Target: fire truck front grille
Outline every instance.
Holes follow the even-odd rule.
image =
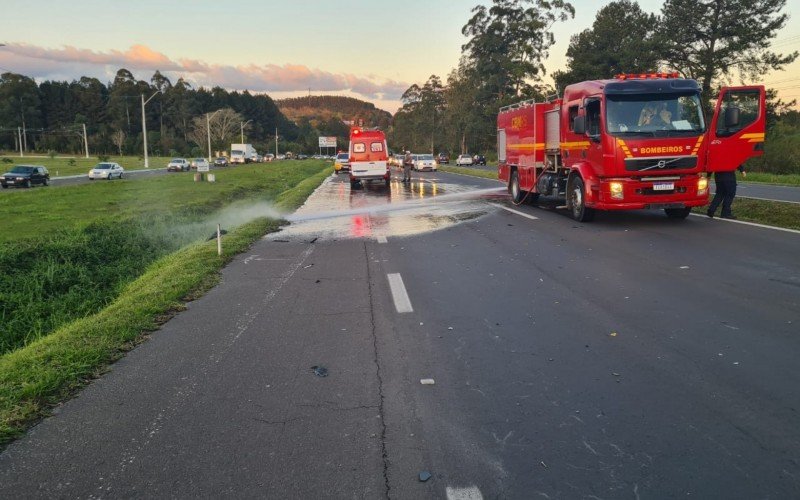
[[[661,158],[626,158],[625,163],[626,171],[651,171],[655,172],[667,170],[671,170],[692,169],[696,167],[697,163],[697,156],[687,156],[685,157]]]

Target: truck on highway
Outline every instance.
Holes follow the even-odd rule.
[[[355,188],[365,181],[380,180],[388,187],[390,183],[390,167],[388,163],[388,151],[384,132],[376,129],[371,130],[358,127],[352,127],[350,133],[349,153],[350,173],[350,181],[351,189]]]
[[[695,80],[680,78],[677,73],[619,74],[614,79],[582,82],[565,87],[563,98],[554,97],[540,102],[529,100],[501,108],[497,118],[498,178],[505,182],[515,204],[537,201],[540,195],[555,198],[555,202],[564,203],[577,221],[591,221],[597,210],[660,209],[670,218],[686,218],[693,207],[708,204],[708,173],[734,170],[748,158],[763,154],[765,123],[765,91],[763,86],[724,87],[720,92],[714,113],[707,125],[703,111],[700,86]]]
[[[254,162],[257,157],[257,153],[254,147],[250,144],[231,144],[230,164],[239,163],[247,163]]]

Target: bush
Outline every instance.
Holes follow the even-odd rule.
[[[55,158],[57,154],[56,151],[51,149],[52,150],[48,150],[47,154],[49,157],[49,158],[53,159]]]
[[[109,156],[105,154],[100,154],[102,155],[98,155],[98,160],[101,162],[105,162],[109,161]]]
[[[75,166],[76,164],[76,163],[75,159],[71,158],[70,160],[69,158],[68,165],[71,166]]]
[[[15,161],[14,160],[10,158],[4,157],[3,159],[2,157],[2,162],[7,164],[11,164]]]

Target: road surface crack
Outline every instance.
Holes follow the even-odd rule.
[[[371,330],[373,342],[374,359],[380,399],[379,412],[381,424],[381,446],[383,465],[383,472],[385,491],[385,497],[390,499],[390,488],[388,470],[388,457],[386,445],[386,435],[387,433],[384,402],[383,382],[379,358],[373,293],[373,284],[371,275],[370,262],[366,241],[364,241],[364,250],[367,272],[367,280],[369,300]]]

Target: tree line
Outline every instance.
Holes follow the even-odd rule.
[[[319,135],[337,135],[341,127],[336,122],[318,124],[314,127],[298,125],[287,118],[268,95],[226,90],[220,87],[196,88],[181,78],[174,83],[157,70],[149,81],[137,80],[128,69],[118,69],[113,81],[105,84],[96,78],[84,77],[74,81],[46,81],[39,83],[27,76],[8,72],[0,75],[0,150],[15,151],[47,152],[82,154],[84,150],[83,124],[86,129],[91,154],[143,155],[142,100],[148,100],[144,111],[149,153],[153,155],[206,156],[210,129],[212,151],[227,151],[232,143],[238,143],[243,138],[262,152],[274,151],[276,128],[281,151],[316,151]]]
[[[496,116],[502,106],[528,99],[540,100],[563,94],[564,86],[582,81],[613,78],[615,74],[673,71],[698,81],[708,105],[722,86],[744,80],[757,81],[769,71],[779,71],[799,57],[797,51],[782,55],[770,49],[772,41],[787,22],[786,0],[665,0],[659,15],[644,12],[635,0],[616,0],[599,9],[591,27],[572,36],[566,53],[567,69],[553,73],[554,85],[544,83],[544,64],[554,43],[553,24],[574,18],[575,8],[568,2],[557,0],[493,0],[490,7],[476,6],[462,32],[469,40],[463,45],[460,64],[444,80],[433,74],[425,83],[411,85],[402,96],[403,105],[394,118],[389,140],[395,147],[419,151],[461,153],[482,153],[496,149]],[[772,89],[768,109],[768,129],[792,136],[786,124],[796,122],[795,101],[782,102]]]

